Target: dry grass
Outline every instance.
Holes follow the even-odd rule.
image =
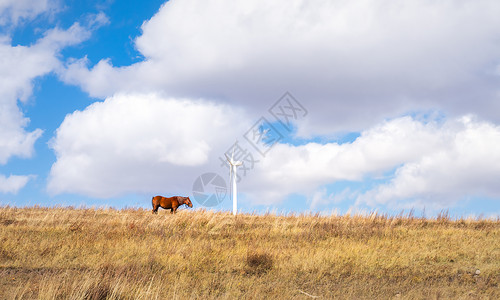
[[[0,207],[0,299],[179,299],[194,298],[207,299],[266,298],[289,299],[310,299],[315,296],[325,299],[337,298],[372,299],[436,299],[441,298],[464,299],[500,299],[500,220],[457,219],[452,221],[445,213],[434,219],[417,218],[411,215],[391,217],[374,214],[365,216],[353,215],[323,217],[308,215],[285,216],[265,215],[240,215],[235,218],[229,214],[204,211],[182,211],[173,216],[162,210],[158,216],[141,209],[116,210],[112,209],[32,208]]]

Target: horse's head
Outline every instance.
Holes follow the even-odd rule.
[[[185,197],[184,200],[184,204],[185,204],[191,208],[193,207],[192,203],[189,197]]]

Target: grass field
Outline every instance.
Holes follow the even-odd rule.
[[[445,215],[432,219],[418,218],[410,214],[392,217],[374,214],[370,215],[317,216],[307,215],[281,216],[271,215],[241,215],[234,217],[229,214],[195,210],[184,210],[173,216],[163,210],[153,216],[149,210],[136,209],[116,210],[112,209],[30,208],[0,207],[0,299],[235,299],[239,298],[254,299],[270,298],[281,299],[347,299],[500,299],[500,220],[462,219],[452,220]]]

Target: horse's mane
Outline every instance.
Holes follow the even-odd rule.
[[[178,200],[176,201],[182,200],[183,203],[184,201],[185,200],[189,197],[180,196],[176,196],[174,197]]]

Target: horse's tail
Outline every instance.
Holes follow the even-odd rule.
[[[155,206],[154,199],[155,198],[153,195],[152,200],[152,209],[153,207],[152,212],[153,214],[157,213],[157,209]],[[156,208],[156,210],[154,209]]]

